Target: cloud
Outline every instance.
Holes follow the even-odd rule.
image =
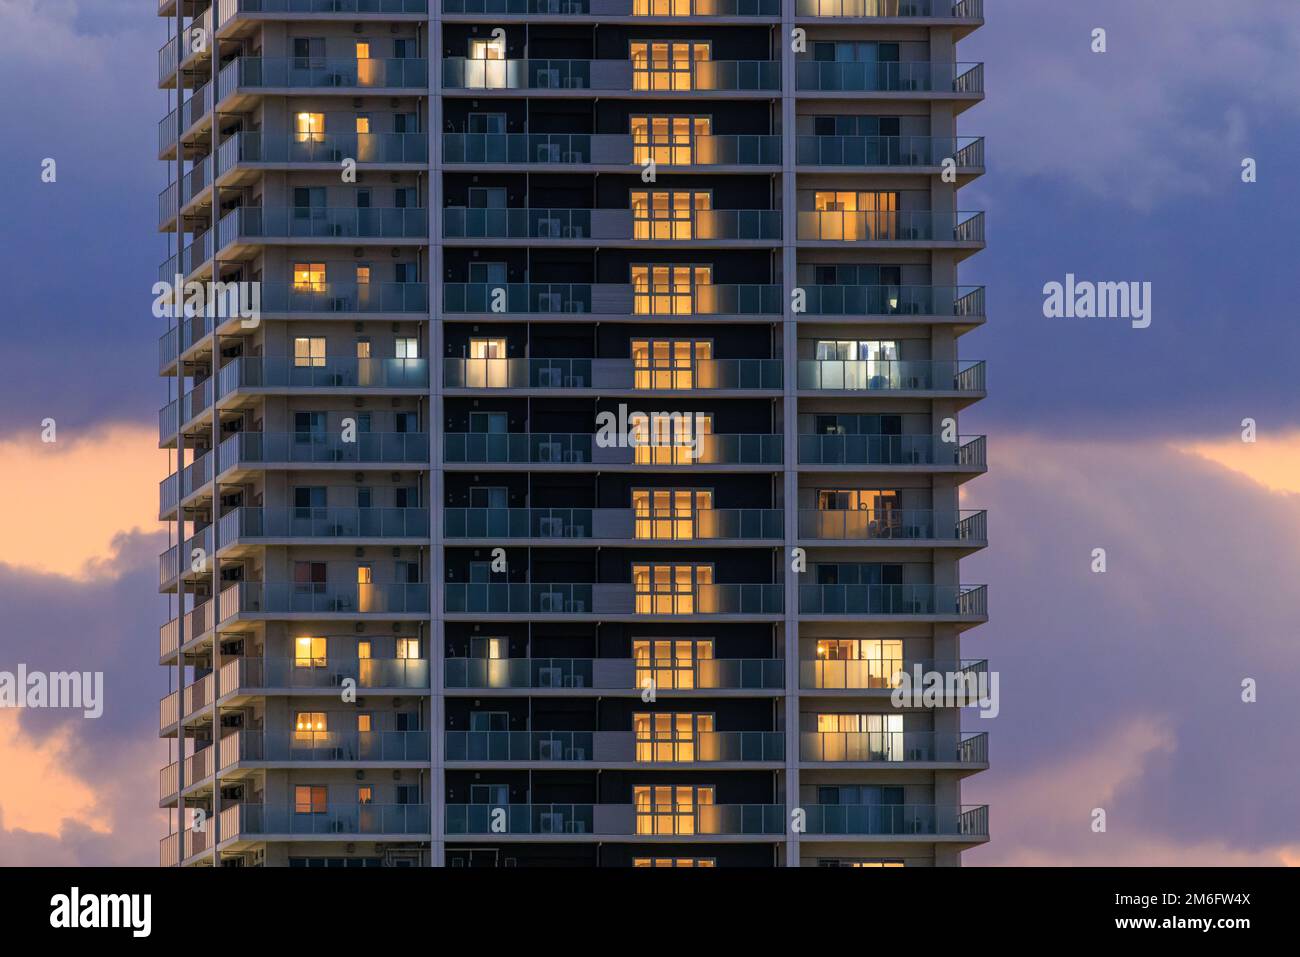
[[[967,634],[963,654],[988,659],[1001,676],[1001,714],[991,722],[969,717],[969,730],[989,730],[992,770],[967,780],[963,801],[992,804],[993,844],[971,855],[970,863],[1275,863],[1300,860],[1300,829],[1287,796],[1300,791],[1300,766],[1295,763],[1294,729],[1300,725],[1300,645],[1296,644],[1293,570],[1300,561],[1300,499],[1271,492],[1198,457],[1157,442],[1076,442],[1003,434],[991,448],[992,472],[971,486],[963,504],[989,508],[991,548],[963,565],[963,579],[990,582],[991,624]],[[1091,833],[1089,811],[1096,806],[1108,810],[1108,835]],[[1090,571],[1092,549],[1107,549],[1107,573]],[[1258,682],[1258,702],[1242,702],[1244,678]]]
[[[4,494],[0,496],[0,526],[6,530],[0,541],[0,563],[77,578],[116,574],[117,570],[107,561],[113,554],[113,539],[122,532],[159,530],[157,485],[167,468],[167,454],[158,450],[156,432],[136,425],[110,425],[85,434],[66,427],[56,433],[57,442],[41,442],[39,421],[32,423],[25,437],[0,442],[0,472],[4,477]]]

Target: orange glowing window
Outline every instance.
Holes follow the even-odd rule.
[[[688,91],[704,85],[696,83],[699,64],[711,61],[711,44],[706,41],[633,41],[630,45],[630,55],[633,65],[633,90],[673,91]]]
[[[631,270],[635,313],[642,315],[693,315],[715,311],[712,290],[712,267],[704,265],[634,265]]]
[[[295,718],[295,732],[302,734],[310,734],[327,731],[327,717],[325,712],[297,712]]]
[[[325,117],[323,113],[305,112],[297,112],[295,116],[295,137],[298,142],[322,142],[324,138],[325,122]]]
[[[637,614],[680,615],[692,615],[701,609],[701,592],[710,589],[713,583],[713,566],[709,564],[633,564],[632,569]]]
[[[671,712],[635,713],[633,717],[637,762],[667,762],[690,763],[711,757],[714,750],[711,738],[714,730],[714,715],[705,713]]]
[[[325,786],[297,785],[294,790],[294,802],[295,812],[300,814],[313,813],[323,813],[327,810],[328,804],[327,790]]]
[[[707,191],[688,191],[666,190],[642,191],[631,191],[630,197],[634,226],[634,238],[640,240],[688,240],[695,237],[697,214],[712,210],[711,193]]]
[[[663,115],[638,115],[629,119],[634,148],[634,162],[641,165],[652,161],[665,165],[687,165],[717,161],[710,156],[708,147],[712,118],[707,116]]]
[[[712,374],[712,340],[678,339],[664,339],[642,340],[632,340],[631,349],[634,366],[634,389],[683,390],[697,388],[717,388]]]
[[[710,786],[670,785],[634,786],[633,794],[637,817],[636,833],[646,835],[690,835],[716,832],[716,817],[707,811],[714,806],[714,788]]]
[[[300,291],[323,291],[325,287],[325,263],[295,263],[293,267],[293,281],[294,289]]]
[[[713,639],[637,639],[633,641],[633,655],[636,666],[636,687],[645,687],[647,680],[656,688],[675,689],[693,689],[701,687],[712,687],[715,683],[708,680],[710,666],[703,663],[714,661]]]
[[[699,489],[635,489],[632,494],[636,538],[650,540],[693,540],[697,538],[716,537],[718,529],[713,510],[713,494],[711,490]]]
[[[711,461],[713,446],[711,439],[713,432],[712,415],[697,413],[657,413],[649,415],[632,415],[629,420],[634,464],[689,465],[697,461]]]

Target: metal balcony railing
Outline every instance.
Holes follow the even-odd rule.
[[[825,285],[801,283],[798,288],[803,289],[805,312],[810,315],[846,315],[850,316],[903,315],[982,317],[984,313],[984,286],[947,287],[912,285]]]
[[[925,435],[839,434],[832,435],[799,434],[798,439],[798,460],[803,465],[927,465],[981,469],[986,466],[985,440],[984,436],[958,436],[955,442],[944,442],[941,437]]]
[[[429,288],[427,283],[372,282],[368,283],[344,282],[302,283],[264,280],[261,284],[262,312],[345,313],[427,313]]]
[[[520,658],[489,659],[473,658],[447,658],[444,663],[445,688],[476,689],[507,688],[530,689],[557,688],[631,689],[643,687],[648,678],[661,690],[754,689],[780,689],[784,687],[784,661],[780,659],[707,659],[688,662],[626,659]]]
[[[923,62],[865,62],[815,61],[811,59],[797,59],[796,64],[796,90],[803,91],[836,92],[915,92],[968,95],[974,96],[983,94],[983,63]]]
[[[240,658],[224,663],[219,674],[219,693],[224,696],[239,690],[254,690],[264,693],[269,689],[311,689],[334,693],[339,691],[350,678],[358,688],[390,688],[427,689],[429,685],[429,662],[424,659],[382,658],[328,658]]]
[[[238,357],[219,369],[217,396],[223,398],[237,389],[361,389],[424,390],[428,388],[428,361],[422,358],[292,357]]]
[[[422,239],[428,236],[428,210],[419,208],[239,207],[220,219],[217,229],[219,247],[224,248],[238,240],[277,239]]]
[[[428,60],[421,58],[362,59],[329,57],[259,57],[241,56],[221,69],[217,82],[218,100],[224,100],[240,89],[361,89],[376,90],[399,89],[405,90],[426,89],[428,85]]]
[[[494,358],[490,359],[446,358],[443,363],[443,386],[447,388],[572,389],[697,390],[718,389],[780,389],[782,380],[782,361],[778,359],[705,359],[693,361],[689,364],[605,358]]]
[[[839,210],[801,210],[797,219],[797,238],[801,240],[874,243],[969,243],[982,244],[984,240],[984,213],[976,211],[960,211],[953,213],[922,210],[845,211]]]
[[[933,671],[947,673],[957,676],[964,682],[978,683],[987,670],[987,660],[959,660],[949,661],[878,656],[858,659],[831,659],[827,658],[805,659],[800,662],[800,687],[807,689],[844,690],[891,690],[901,685],[900,673],[905,672],[910,676],[917,667],[924,673]]]
[[[983,0],[796,0],[796,16],[801,17],[853,18],[941,18],[980,19],[983,15]]]
[[[253,539],[294,539],[301,538],[327,540],[371,538],[398,539],[405,538],[424,539],[429,536],[429,510],[425,508],[374,507],[370,508],[332,507],[241,507],[223,516],[219,521],[222,545]]]
[[[916,834],[984,839],[988,837],[988,805],[832,805],[810,804],[804,806],[807,835],[899,836]]]
[[[444,436],[444,463],[472,463],[569,464],[595,462],[599,464],[641,464],[661,466],[686,466],[708,464],[738,464],[775,465],[781,463],[783,437],[775,434],[716,434],[699,436],[694,452],[685,445],[668,443],[618,446],[603,447],[595,441],[596,435],[585,433],[466,433],[446,432]]]
[[[240,582],[225,588],[219,596],[219,624],[241,614],[271,615],[284,614],[334,614],[357,615],[388,614],[427,614],[429,610],[429,586],[424,583],[355,582],[313,583],[285,582]]]
[[[347,158],[361,164],[426,164],[428,155],[428,135],[424,133],[293,133],[273,134],[254,131],[236,133],[220,145],[216,153],[218,175],[223,175],[239,163],[302,164],[324,163],[336,167]]]
[[[446,731],[445,736],[446,761],[484,762],[488,761],[661,763],[682,764],[731,762],[772,762],[784,760],[785,737],[782,731],[749,731],[699,732],[670,739],[656,739],[630,732],[596,731]]]
[[[845,763],[888,762],[913,762],[975,764],[987,762],[987,732],[969,733],[959,732],[906,731],[825,732],[804,731],[800,733],[800,760],[807,762]]]
[[[800,359],[797,366],[798,388],[806,390],[885,391],[935,391],[977,393],[985,391],[985,364],[982,360],[838,359]]]
[[[250,804],[241,804],[223,811],[218,826],[221,840],[250,836],[260,837],[309,835],[346,837],[356,835],[425,835],[431,831],[430,807],[423,804],[391,805],[371,804],[345,805],[332,803],[321,807],[286,807]]]
[[[696,585],[691,590],[674,593],[655,593],[637,590],[632,583],[452,583],[444,583],[444,610],[450,614],[488,613],[569,616],[590,614],[687,616],[710,615],[751,615],[766,616],[782,614],[783,606],[783,585],[760,583]]]
[[[429,441],[426,433],[356,433],[354,441],[344,441],[342,433],[284,432],[241,432],[224,440],[217,450],[222,470],[246,464],[265,465],[271,463],[359,463],[424,464],[429,461]]]
[[[453,508],[444,508],[444,536],[450,539],[486,539],[517,538],[603,540],[633,539],[643,541],[685,542],[734,539],[780,539],[783,535],[783,512],[779,509],[707,509],[684,513],[631,509],[550,508]]]
[[[409,731],[334,732],[326,731],[288,731],[282,732],[238,731],[221,738],[221,766],[223,770],[236,762],[266,762],[277,763],[350,761],[363,762],[390,762],[429,761],[429,731]]]
[[[854,541],[882,540],[895,541],[924,540],[986,542],[986,514],[985,510],[877,509],[842,510],[836,509],[801,509],[799,513],[799,536],[808,539]]]
[[[828,135],[798,135],[796,139],[796,163],[802,165],[863,167],[874,166],[928,167],[941,165],[945,159],[952,159],[959,170],[984,166],[984,141],[982,137],[878,136]]]
[[[446,835],[486,835],[503,833],[514,835],[562,835],[585,834],[617,836],[681,836],[734,835],[772,836],[783,834],[786,824],[784,805],[699,805],[537,804],[470,805],[447,805],[445,831]]]
[[[806,615],[866,615],[920,617],[957,617],[967,619],[981,619],[987,616],[987,585],[963,585],[951,586],[924,584],[800,584],[799,589],[799,612]]]

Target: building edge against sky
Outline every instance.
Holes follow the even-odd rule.
[[[898,672],[986,678],[989,665],[962,643],[988,617],[986,588],[961,581],[960,561],[987,544],[985,512],[961,507],[961,486],[986,471],[985,438],[960,433],[960,412],[985,395],[984,363],[959,357],[959,342],[984,322],[984,288],[959,284],[959,264],[984,247],[984,214],[960,209],[959,189],[984,172],[983,139],[958,135],[958,117],[983,98],[983,65],[958,60],[957,42],[984,22],[979,0],[160,0],[169,39],[159,52],[159,158],[169,170],[158,213],[169,251],[157,280],[238,285],[224,307],[167,321],[158,352],[168,391],[158,433],[174,464],[160,487],[160,514],[175,542],[159,559],[170,619],[160,628],[160,662],[170,677],[159,726],[171,754],[160,776],[163,866],[948,866],[989,836],[988,807],[962,804],[961,780],[989,766],[987,733],[963,730],[960,707],[895,707]]]

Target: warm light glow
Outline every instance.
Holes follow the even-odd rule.
[[[325,360],[326,338],[322,337],[294,337],[294,367],[325,367]]]
[[[633,41],[630,45],[630,54],[633,64],[633,90],[684,91],[705,87],[697,81],[697,65],[711,60],[711,47],[707,41]]]
[[[702,833],[716,833],[715,820],[701,820],[701,809],[714,806],[714,788],[710,786],[634,786],[633,795],[636,812],[636,833],[643,835],[692,835]]]
[[[709,665],[714,661],[712,639],[637,639],[633,641],[633,657],[636,664],[636,687],[644,687],[647,680],[652,682],[654,687],[668,689],[692,689],[702,687],[716,687],[718,683]]]
[[[328,807],[327,790],[325,786],[296,785],[294,791],[294,804],[295,812],[300,814],[311,813],[324,813]]]
[[[711,134],[711,117],[678,115],[641,115],[628,118],[634,146],[634,162],[639,165],[653,162],[664,165],[689,165],[708,162],[712,159],[703,155],[700,139]]]
[[[635,538],[642,539],[688,540],[717,536],[716,519],[713,513],[713,494],[711,490],[693,489],[639,489],[631,491],[635,523]]]
[[[503,388],[509,386],[509,372],[507,356],[507,339],[503,337],[484,338],[476,337],[469,340],[469,355],[465,363],[465,386],[476,388]]]
[[[635,441],[633,461],[637,464],[686,465],[710,460],[708,439],[713,433],[712,415],[694,412],[687,416],[665,416],[651,417],[634,415],[629,417],[630,432]]]
[[[866,240],[892,240],[898,238],[898,226],[900,193],[894,191],[815,191],[814,196],[814,209],[818,214],[816,235],[808,238],[849,241]]]
[[[327,652],[327,643],[325,637],[296,637],[295,642],[295,667],[302,668],[322,668],[326,666]]]
[[[636,613],[643,614],[688,615],[707,610],[699,605],[699,589],[713,584],[713,566],[709,564],[637,564],[632,567]]]
[[[685,389],[717,387],[715,381],[697,381],[697,364],[713,359],[712,340],[680,339],[658,339],[650,340],[636,339],[630,344],[634,368],[634,389]]]
[[[302,112],[297,112],[294,117],[296,142],[324,142],[325,118],[324,113]]]
[[[712,267],[703,265],[632,265],[631,276],[634,293],[634,312],[640,315],[694,315],[714,312],[712,290]]]
[[[639,240],[689,240],[693,238],[710,238],[706,236],[696,236],[697,230],[696,218],[698,213],[712,210],[712,194],[708,191],[664,190],[643,191],[634,189],[629,196],[634,219],[633,238]]]
[[[295,290],[320,292],[325,290],[325,263],[295,263],[293,267],[293,285]]]
[[[317,732],[323,732],[327,731],[326,712],[297,712],[295,719],[295,731],[305,735]]]
[[[633,867],[716,867],[716,858],[665,857],[659,858],[634,858]]]
[[[713,755],[699,753],[705,742],[704,735],[711,735],[714,730],[714,718],[712,714],[660,712],[656,713],[637,713],[632,716],[636,743],[636,761],[641,762],[667,762],[690,763]]]
[[[814,688],[854,688],[891,689],[897,686],[899,673],[904,670],[902,641],[898,639],[824,639],[817,642],[817,664]]]

